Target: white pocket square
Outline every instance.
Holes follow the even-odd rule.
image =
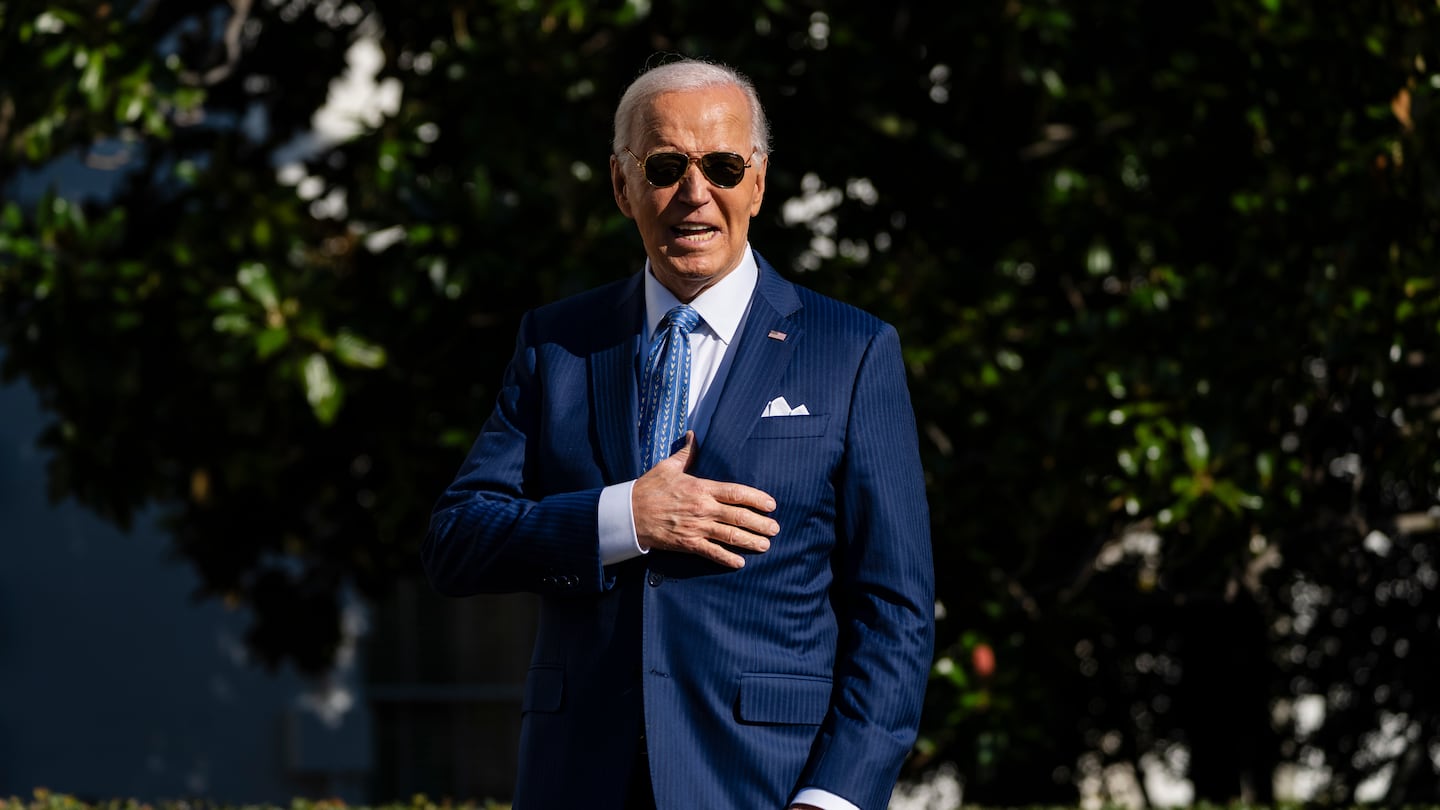
[[[786,400],[784,396],[780,396],[768,403],[762,412],[761,418],[789,416],[808,416],[809,412],[807,406],[803,404],[792,408]]]

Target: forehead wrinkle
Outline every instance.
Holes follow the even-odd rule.
[[[737,112],[734,99],[707,104],[699,115],[682,119],[661,114],[662,101],[668,94],[661,94],[640,115],[640,134],[647,153],[662,147],[670,147],[676,150],[693,152],[722,151],[746,152],[753,148],[745,143],[750,139],[751,126],[748,117],[748,107],[742,106]],[[718,138],[721,142],[701,142],[707,138]],[[731,143],[726,140],[738,136],[738,141]]]
[[[684,132],[666,128],[657,124],[656,126],[646,126],[642,131],[642,142],[647,153],[663,149],[668,151],[697,152],[722,151],[739,152],[749,151],[747,147],[742,147],[739,142],[729,144],[729,140],[722,132],[718,142],[701,142],[700,139],[714,137],[713,133],[702,135],[694,128],[682,128]],[[744,126],[732,117],[730,123],[738,127]]]

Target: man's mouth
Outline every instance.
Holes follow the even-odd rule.
[[[671,228],[671,232],[680,240],[697,243],[711,240],[719,233],[719,229],[713,226],[701,224],[682,223]]]

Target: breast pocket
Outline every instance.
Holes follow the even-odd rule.
[[[814,415],[763,417],[758,422],[751,435],[751,439],[774,439],[824,436],[828,423],[828,414]]]

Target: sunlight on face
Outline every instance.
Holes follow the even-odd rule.
[[[615,198],[623,214],[635,220],[656,278],[682,301],[688,301],[736,268],[747,245],[749,220],[759,212],[763,196],[766,159],[755,154],[748,103],[743,92],[734,86],[724,85],[698,90],[660,94],[640,115],[635,141],[627,147],[642,159],[655,151],[676,151],[695,156],[714,151],[733,152],[747,158],[752,165],[734,188],[726,189],[713,185],[692,161],[678,184],[656,189],[645,180],[638,164],[626,154],[612,158],[611,169]]]

